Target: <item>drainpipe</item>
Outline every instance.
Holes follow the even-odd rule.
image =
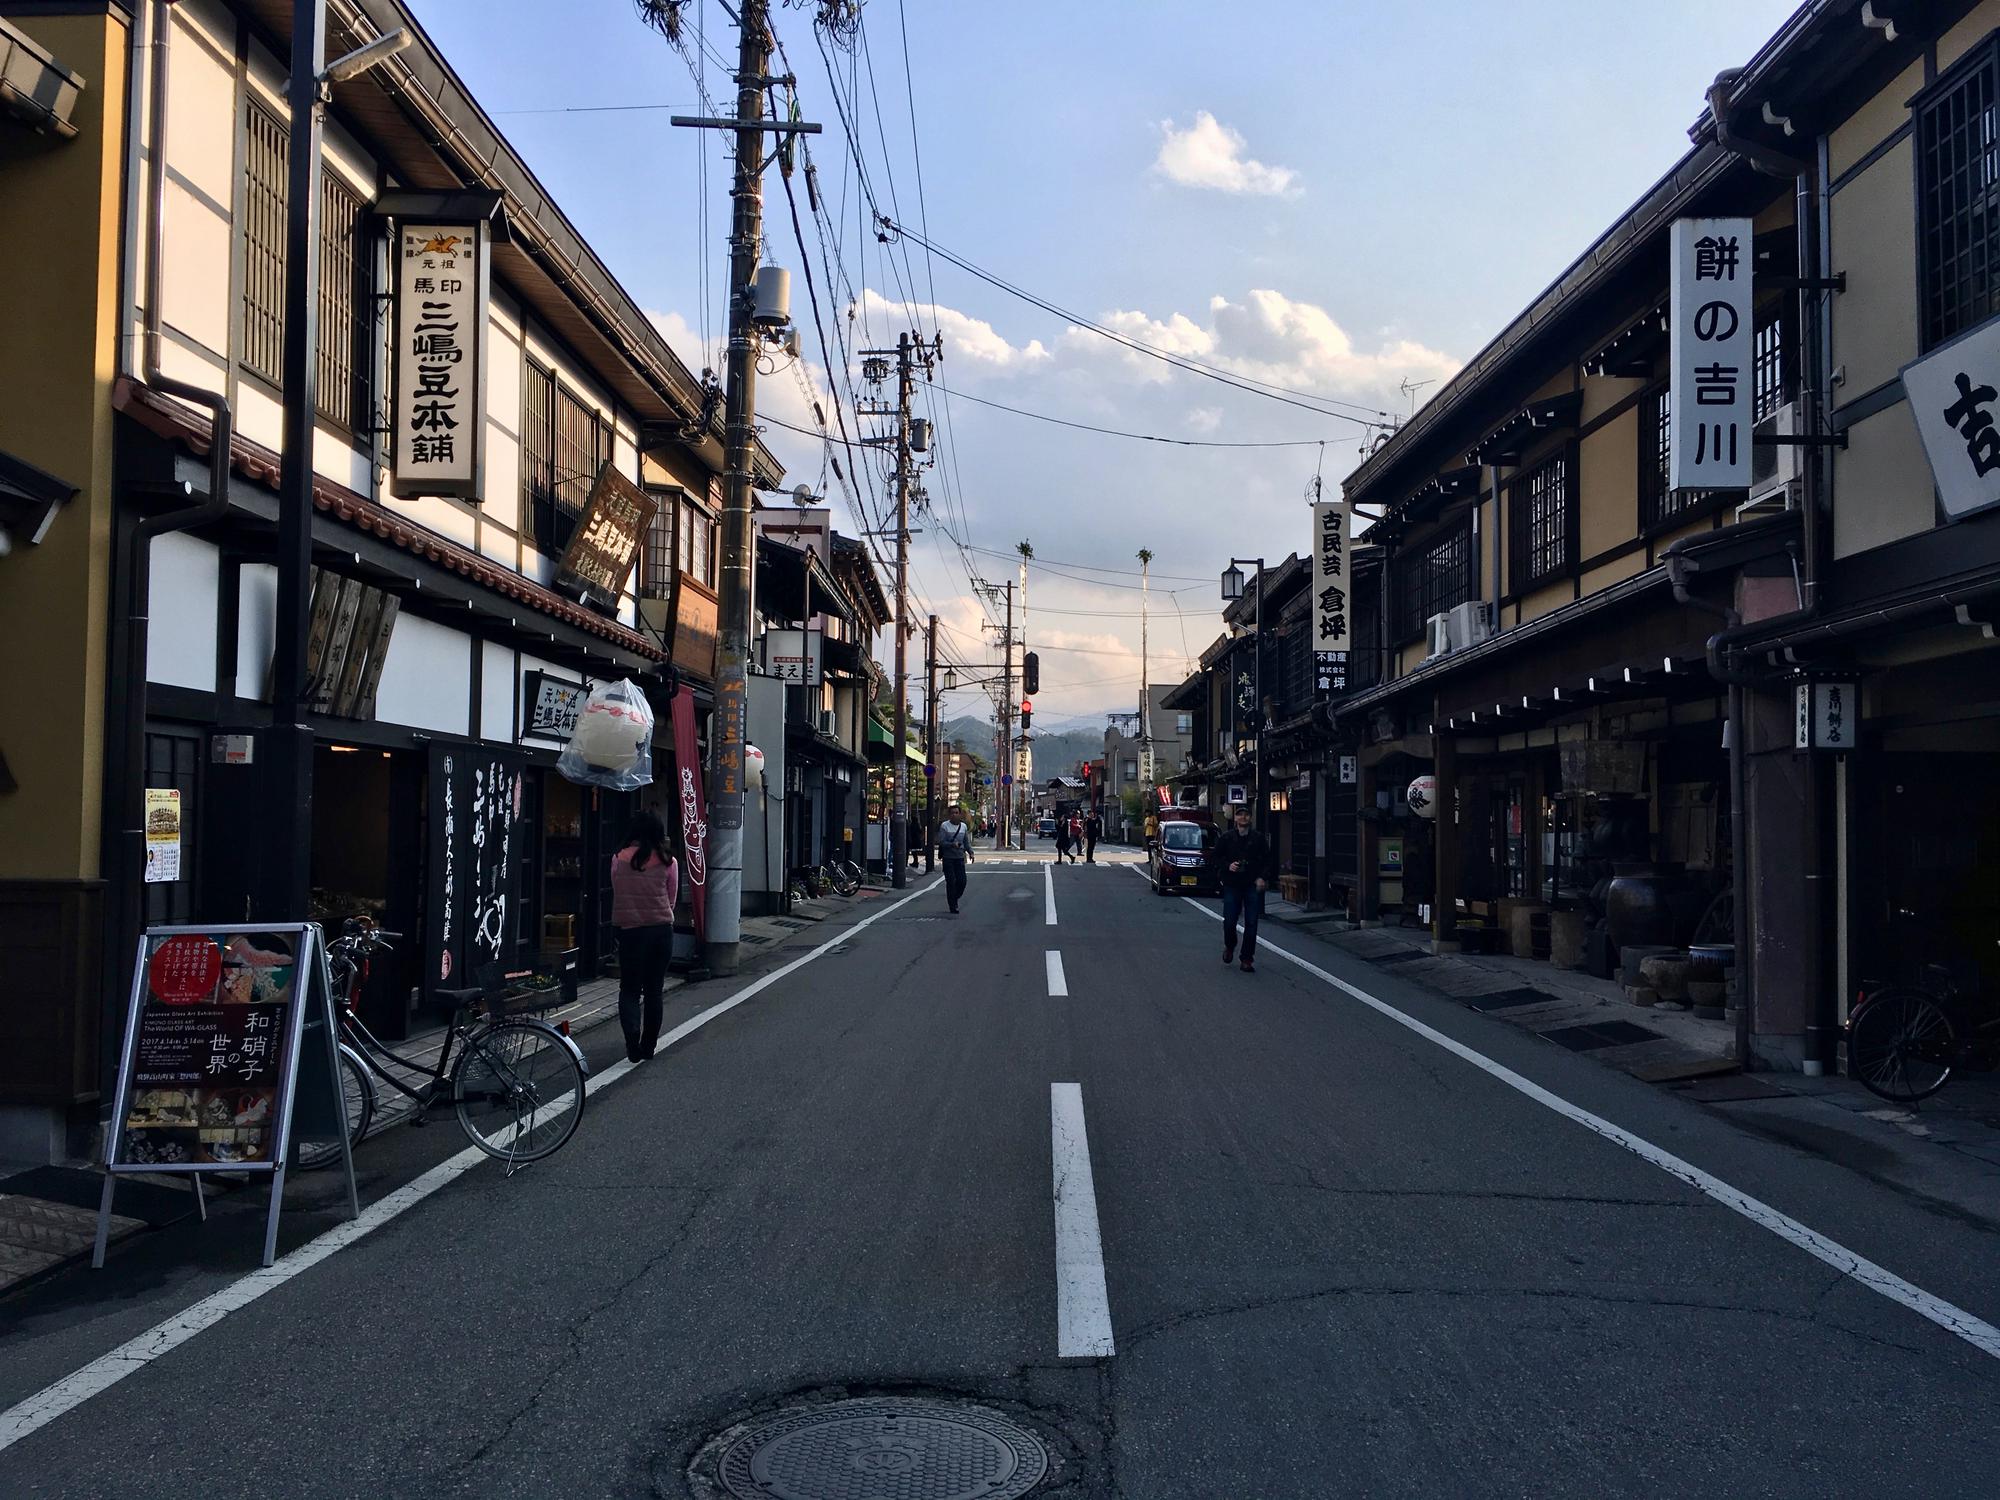
[[[138,518],[132,527],[125,555],[124,670],[111,686],[110,697],[123,715],[119,762],[108,768],[107,783],[118,821],[108,872],[118,923],[111,931],[113,944],[135,944],[142,924],[144,858],[144,753],[147,716],[148,640],[150,601],[150,549],[153,538],[214,522],[227,511],[233,417],[227,396],[169,376],[161,369],[161,315],[168,65],[171,0],[155,0],[151,7],[149,75],[150,111],[144,238],[147,246],[142,334],[144,380],[154,389],[208,408],[212,414],[208,493],[196,504]],[[107,1014],[122,1015],[116,1003],[130,978],[114,975]]]

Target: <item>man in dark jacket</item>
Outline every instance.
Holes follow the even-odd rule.
[[[1103,826],[1101,817],[1094,809],[1084,823],[1084,836],[1086,851],[1085,862],[1094,863],[1095,847],[1102,836]]]
[[[1233,827],[1222,835],[1211,857],[1219,874],[1223,903],[1224,941],[1223,963],[1227,965],[1236,959],[1239,917],[1242,929],[1242,953],[1240,965],[1243,972],[1253,972],[1257,929],[1267,884],[1273,873],[1274,860],[1272,848],[1262,833],[1251,829],[1249,809],[1240,805],[1234,809]]]

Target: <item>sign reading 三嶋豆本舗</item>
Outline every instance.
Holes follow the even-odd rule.
[[[1676,490],[1741,489],[1751,480],[1753,425],[1753,224],[1749,218],[1677,219],[1671,233],[1670,292],[1671,381],[1669,487]]]
[[[538,670],[528,672],[524,702],[527,717],[520,730],[522,738],[546,738],[566,743],[575,732],[589,689],[587,683],[565,679]]]
[[[566,588],[607,607],[616,607],[658,508],[658,502],[607,460],[598,471],[587,503],[558,564],[555,576],[558,587]]]
[[[447,222],[407,219],[397,223],[393,240],[394,315],[391,494],[400,497],[427,495],[457,496],[477,504],[482,499],[485,416],[484,375],[488,304],[488,228],[482,221]]]
[[[2000,319],[1993,319],[1960,338],[1931,351],[1902,369],[1902,380],[1944,512],[1953,520],[2000,504],[2000,341]]]

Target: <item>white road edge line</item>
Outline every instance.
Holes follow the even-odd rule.
[[[1058,1082],[1051,1085],[1052,1152],[1059,1358],[1102,1358],[1115,1354],[1092,1172],[1079,1084]]]
[[[1054,866],[1046,864],[1043,866],[1045,878],[1045,925],[1054,926],[1058,924],[1057,911],[1052,872]]]
[[[477,1164],[495,1159],[470,1146],[365,1208],[357,1219],[346,1221],[281,1257],[272,1266],[254,1271],[200,1300],[0,1414],[0,1452],[71,1411],[203,1331],[376,1230],[449,1184]],[[659,1040],[660,1048],[670,1047],[880,919],[942,886],[940,879],[892,903],[671,1030]],[[638,1065],[621,1060],[586,1080],[587,1096],[623,1078]]]
[[[1920,1288],[1769,1205],[1746,1194],[1679,1157],[1569,1101],[1305,959],[1265,940],[1260,932],[1259,948],[1274,953],[1535,1101],[1656,1166],[1733,1211],[1801,1249],[1865,1287],[1908,1308],[1990,1356],[2000,1359],[2000,1328]],[[1194,909],[1218,921],[1221,917],[1191,898],[1181,898]]]
[[[1045,950],[1048,994],[1052,997],[1066,997],[1068,993],[1060,950]]]

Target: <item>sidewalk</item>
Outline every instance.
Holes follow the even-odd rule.
[[[0,1298],[20,1284],[89,1257],[103,1177],[100,1162],[74,1162],[52,1166],[23,1165],[11,1172],[0,1162]],[[121,1176],[111,1234],[113,1243],[150,1228],[161,1228],[195,1214],[194,1199],[185,1180]],[[869,885],[848,899],[833,895],[797,905],[791,914],[746,918],[740,926],[746,965],[762,965],[761,955],[851,907],[884,893],[885,887]],[[581,1034],[617,1019],[619,981],[614,975],[581,983],[576,1002],[546,1011],[542,1018]],[[376,1115],[362,1144],[410,1118],[416,1104],[378,1079]],[[395,1052],[427,1066],[435,1062],[450,1028],[441,1026],[393,1044]],[[679,990],[703,994],[704,982],[684,975],[668,975],[665,987],[670,1026]],[[414,1086],[417,1077],[398,1071],[397,1076]]]
[[[1824,1158],[1957,1214],[1971,1216],[2000,1229],[2000,1073],[1960,1072],[1937,1096],[1916,1106],[1892,1105],[1845,1076],[1768,1071],[1744,1074],[1734,1060],[1734,1020],[1702,1020],[1688,1011],[1631,1005],[1618,981],[1557,969],[1543,961],[1487,955],[1434,955],[1422,929],[1357,928],[1342,915],[1267,898],[1266,919],[1307,932],[1414,983],[1725,1114],[1744,1129]]]

